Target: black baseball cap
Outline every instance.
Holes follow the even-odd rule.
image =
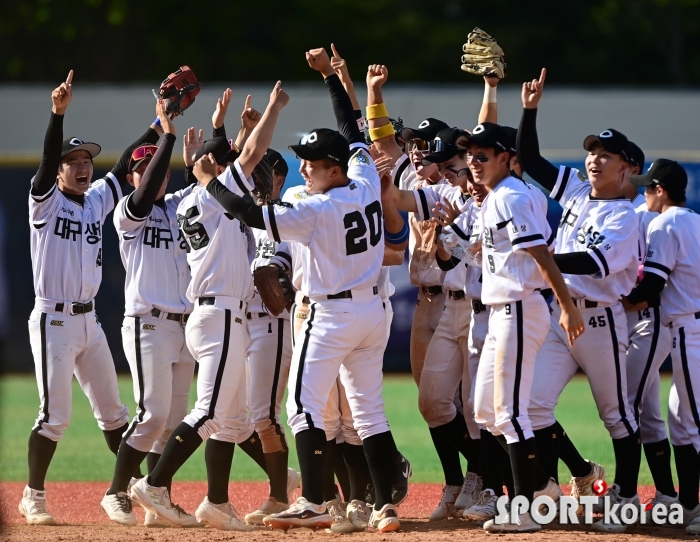
[[[439,131],[437,135],[430,144],[430,153],[422,159],[423,165],[428,165],[432,163],[443,163],[452,158],[460,152],[467,150],[463,147],[459,147],[457,143],[459,139],[471,135],[467,131],[456,128],[447,128]]]
[[[483,122],[475,127],[471,134],[468,137],[468,145],[475,145],[486,148],[492,148],[500,151],[513,152],[511,142],[513,135],[506,130],[506,128],[497,124],[488,122]]]
[[[614,154],[621,155],[624,160],[628,162],[630,161],[629,152],[629,141],[627,137],[619,131],[610,128],[605,130],[598,135],[590,135],[586,137],[583,143],[584,150],[590,151],[597,142],[606,150]]]
[[[217,137],[204,141],[203,145],[196,151],[194,159],[196,161],[206,154],[212,153],[218,165],[225,166],[237,159],[239,155],[232,147],[231,141],[223,137]]]
[[[84,150],[88,152],[93,160],[101,151],[101,147],[97,143],[85,142],[75,137],[70,138],[64,139],[62,143],[61,158],[72,152],[79,150]]]
[[[449,128],[449,125],[444,122],[434,118],[427,118],[421,122],[417,128],[403,128],[400,133],[401,138],[407,142],[413,139],[419,139],[427,141],[431,141],[435,139],[440,131]]]
[[[273,171],[284,176],[288,175],[289,168],[287,163],[280,153],[274,149],[268,148],[266,155],[265,155]]]
[[[645,155],[641,148],[631,141],[629,141],[628,152],[628,163],[639,167],[641,171],[644,166],[645,160]]]
[[[687,174],[685,170],[678,162],[668,159],[661,158],[654,161],[646,173],[647,174],[632,176],[630,179],[633,185],[640,187],[644,187],[652,185],[657,185],[661,186],[668,191],[672,199],[684,199],[688,181]]]
[[[289,147],[300,159],[313,161],[327,159],[334,161],[340,164],[347,164],[350,157],[350,152],[348,141],[337,131],[325,128],[318,128],[303,136],[298,145],[290,145]]]
[[[512,127],[502,126],[503,131],[504,131],[508,138],[508,150],[513,156],[517,153],[516,149],[517,129]]]

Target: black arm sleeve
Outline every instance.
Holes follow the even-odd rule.
[[[555,262],[562,273],[577,275],[593,275],[601,271],[593,258],[587,252],[572,252],[574,253],[556,254],[553,255]]]
[[[42,196],[48,193],[55,184],[59,168],[63,135],[63,124],[64,116],[55,114],[52,111],[45,138],[42,159],[33,182],[31,193],[35,196]]]
[[[132,215],[137,218],[145,218],[150,214],[151,210],[165,179],[176,137],[172,134],[164,133],[161,138],[160,145],[154,156],[148,165],[141,179],[140,185],[131,195],[127,201],[127,208]]]
[[[191,185],[196,184],[198,181],[193,172],[193,167],[187,166],[185,168],[185,187],[187,187]]]
[[[226,138],[226,132],[225,125],[220,126],[222,127],[217,128],[213,128],[213,136],[214,138],[218,137],[222,137]]]
[[[654,273],[647,273],[645,272],[641,281],[632,291],[627,297],[628,301],[633,305],[646,301],[650,302],[650,305],[656,302],[656,296],[659,296],[666,284],[666,280]]]
[[[227,212],[247,226],[258,229],[265,230],[262,208],[256,205],[254,201],[250,196],[240,197],[229,190],[218,180],[214,178],[207,186],[207,190],[220,204]]]
[[[553,189],[558,177],[559,169],[541,156],[539,146],[536,125],[536,121],[537,109],[523,109],[520,126],[517,132],[516,143],[518,161],[525,172],[529,174],[533,179],[549,191]]]
[[[449,260],[445,260],[441,259],[439,255],[436,252],[436,262],[439,268],[444,271],[448,271],[455,268],[460,262],[460,260],[454,256],[451,256]]]
[[[352,104],[350,99],[337,74],[325,78],[325,83],[330,93],[334,113],[337,121],[337,125],[340,132],[350,144],[355,143],[365,143],[364,137],[358,128]]]
[[[145,144],[156,144],[159,139],[158,133],[153,129],[149,127],[147,131],[139,138],[130,145],[123,153],[111,171],[112,173],[120,184],[123,190],[128,184],[126,177],[131,154],[135,148]]]

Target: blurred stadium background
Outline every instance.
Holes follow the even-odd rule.
[[[303,51],[334,42],[348,63],[362,103],[365,68],[370,63],[386,63],[391,76],[384,96],[390,114],[412,127],[429,115],[468,129],[475,125],[482,97],[482,81],[459,70],[460,47],[475,25],[495,35],[507,54],[508,76],[499,86],[499,123],[518,126],[521,108],[519,95],[522,81],[536,77],[543,66],[548,68],[547,84],[537,123],[544,155],[556,163],[583,167],[582,138],[614,126],[644,148],[648,162],[662,156],[679,160],[690,173],[689,206],[700,212],[700,0],[493,1],[485,4],[462,0],[360,0],[223,2],[215,1],[155,3],[120,0],[5,0],[0,21],[0,46],[5,53],[0,61],[0,261],[0,371],[9,372],[33,371],[26,321],[33,304],[27,201],[28,184],[38,165],[50,106],[49,92],[74,68],[74,99],[67,113],[65,133],[102,144],[103,151],[96,161],[95,179],[110,168],[125,146],[141,133],[154,117],[152,89],[180,65],[190,65],[204,85],[195,103],[176,124],[180,137],[188,125],[210,131],[214,103],[227,86],[234,91],[225,126],[232,135],[238,130],[238,115],[248,93],[259,110],[265,107],[274,80],[281,79],[292,100],[280,119],[272,146],[281,151],[312,128],[335,125],[328,96],[319,76],[306,66]],[[119,331],[123,314],[123,271],[112,224],[104,228],[104,277],[96,305],[119,371],[127,371]],[[394,371],[408,370],[408,339],[415,295],[404,268],[392,268],[395,319],[384,368]],[[171,187],[176,190],[183,180],[180,148],[176,143]],[[300,183],[295,156],[285,153],[290,165],[289,186]],[[558,221],[556,207],[551,207],[551,222]]]

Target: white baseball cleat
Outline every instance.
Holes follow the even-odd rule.
[[[455,502],[454,507],[458,510],[463,510],[468,508],[475,504],[482,487],[482,478],[471,472],[467,472],[465,476],[461,491]]]
[[[123,492],[119,492],[111,495],[105,494],[103,497],[100,504],[102,508],[111,520],[117,523],[125,526],[132,527],[137,525],[137,520],[135,515],[132,510],[132,505],[131,500],[127,493]]]
[[[366,530],[370,519],[370,510],[365,503],[359,500],[354,500],[346,505],[344,517],[342,514],[342,505],[339,512],[334,515],[334,522],[331,528],[331,532],[336,533],[343,533],[362,532]]]
[[[46,490],[33,490],[29,486],[25,486],[22,499],[19,504],[19,511],[23,517],[25,517],[28,524],[33,525],[56,525],[55,519],[48,511],[46,505]]]
[[[629,525],[621,522],[617,523],[613,522],[606,523],[604,519],[602,519],[591,526],[591,530],[602,532],[615,533],[622,533],[626,531]],[[619,497],[619,493],[615,492],[616,498],[613,504],[620,504],[621,506],[627,504],[632,504],[639,509],[640,503],[638,495],[628,498]],[[616,486],[619,492],[619,486],[614,484]]]
[[[387,503],[378,511],[373,508],[369,520],[368,526],[382,533],[396,531],[400,529],[400,523],[396,509],[394,505],[390,503]]]
[[[297,489],[301,487],[301,473],[292,468],[288,468],[287,486],[287,490],[288,502],[293,502],[292,493]]]
[[[547,484],[543,489],[534,492],[533,496],[533,500],[540,496],[547,496],[551,498],[555,503],[558,508],[558,503],[561,496],[563,496],[563,492],[560,487],[554,479],[550,478]],[[541,513],[545,512],[546,514],[547,509],[546,505],[542,505],[539,509]]]
[[[283,503],[278,501],[273,497],[269,497],[260,507],[260,508],[246,515],[244,518],[246,524],[251,525],[264,526],[263,519],[269,515],[279,513],[285,510],[289,507],[289,503]]]
[[[235,507],[229,502],[221,504],[212,504],[206,496],[203,501],[196,510],[195,515],[198,522],[206,524],[218,529],[228,531],[254,531],[253,527],[244,523]]]
[[[168,491],[166,487],[155,487],[147,483],[148,478],[144,477],[137,482],[132,486],[130,494],[132,501],[140,504],[143,508],[152,513],[159,519],[169,523],[175,527],[193,527],[193,520],[192,516],[186,513],[178,506],[173,504],[170,499]]]
[[[644,511],[646,518],[646,523],[653,524],[652,515],[652,511],[655,509],[664,509],[666,517],[670,511],[669,505],[678,503],[678,493],[674,496],[669,496],[656,491],[655,496],[650,502],[651,508]],[[663,524],[666,526],[672,526],[669,524]]]
[[[496,524],[494,519],[489,520],[483,524],[483,529],[488,532],[500,533],[517,532],[524,532],[524,533],[541,531],[542,527],[533,520],[529,512],[520,514],[517,522],[511,524],[509,515],[506,516],[504,523]]]
[[[297,528],[324,529],[330,528],[332,524],[332,519],[327,510],[327,506],[325,502],[317,505],[308,501],[303,497],[300,497],[285,510],[279,513],[266,516],[263,521],[265,526],[274,529],[280,529],[285,530]]]
[[[149,528],[173,528],[173,525],[160,519],[151,512],[146,509],[144,523],[144,527]]]
[[[474,521],[479,521],[483,522],[492,519],[496,517],[496,505],[498,498],[492,489],[487,488],[487,489],[481,491],[476,503],[469,508],[464,510],[462,514],[463,518]]]
[[[461,494],[462,486],[445,485],[443,488],[443,492],[441,500],[438,506],[429,516],[429,521],[439,521],[454,517],[456,512],[455,505],[456,499]]]

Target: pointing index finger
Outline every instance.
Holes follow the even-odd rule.
[[[72,83],[73,75],[74,75],[74,71],[72,70],[71,69],[66,79],[66,83],[69,87]]]
[[[539,84],[541,85],[545,82],[546,76],[546,68],[542,68],[541,74],[539,80]]]
[[[331,42],[331,47],[333,54],[334,57],[340,58],[340,56],[334,44],[332,43]]]
[[[250,108],[251,108],[252,95],[247,95],[245,102],[244,109],[246,110]]]

